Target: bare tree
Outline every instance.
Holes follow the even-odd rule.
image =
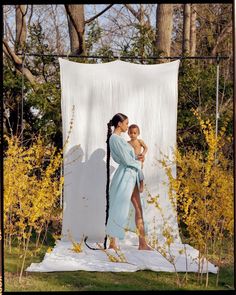
[[[173,23],[173,4],[159,4],[157,5],[156,14],[156,46],[161,55],[165,55],[169,56],[170,54],[171,42],[171,38]]]
[[[13,63],[16,70],[22,73],[28,80],[33,85],[31,86],[36,87],[36,80],[34,76],[30,71],[30,70],[23,66],[23,60],[17,54],[18,49],[24,49],[25,41],[26,41],[27,29],[26,22],[27,6],[25,5],[16,5],[15,7],[16,23],[16,36],[14,46],[16,48],[12,49],[9,45],[7,36],[4,37],[2,43],[3,41],[3,51],[6,55]]]
[[[150,29],[151,27],[150,22],[150,18],[148,17],[148,13],[147,13],[143,4],[139,4],[139,8],[137,12],[130,4],[125,4],[125,6],[132,14],[138,20],[139,24],[139,32],[140,36],[139,47],[139,54],[143,59],[145,55],[145,36],[144,38],[145,33],[145,29]],[[144,62],[142,58],[141,63],[143,63]],[[145,19],[146,17],[146,21]]]
[[[54,5],[51,5],[51,14],[53,21],[56,34],[56,49],[58,54],[62,54],[63,52],[62,43],[61,41],[62,37],[61,39],[61,34],[59,28],[58,20],[57,15],[57,4],[54,11]]]
[[[84,17],[84,5],[65,5],[65,8],[67,13],[68,19],[68,23],[70,39],[71,53],[80,55],[79,54],[83,53],[85,48],[84,43],[85,20]]]
[[[65,5],[65,7],[68,17],[68,22],[70,38],[71,48],[71,52],[74,54],[80,55],[85,53],[85,43],[84,39],[85,25],[91,22],[108,10],[113,4],[108,5],[106,8],[96,15],[87,20],[85,20],[84,11],[84,5],[80,4],[81,5]]]
[[[23,60],[18,53],[20,49],[23,50],[26,41],[27,31],[27,19],[26,19],[28,7],[27,5],[15,5],[15,28],[16,36],[15,41],[12,35],[12,41],[13,47],[10,45],[9,38],[6,34],[6,28],[5,31],[5,35],[3,39],[3,50],[7,58],[12,61],[17,71],[21,72],[32,85],[33,87],[37,87],[38,80],[24,64],[23,66]],[[84,33],[85,25],[88,24],[101,15],[110,8],[114,4],[110,4],[104,9],[102,11],[86,20],[84,14],[84,5],[65,5],[68,18],[69,20],[70,39],[72,52],[79,54],[83,53],[85,48],[84,43]],[[60,33],[57,21],[56,13],[54,12],[52,7],[44,7],[48,10],[46,14],[49,15],[53,22],[51,26],[54,25],[54,34],[56,37],[57,42],[55,46],[59,53],[61,53],[62,47],[60,40]],[[46,18],[45,13],[41,13],[44,8],[36,7],[34,14],[38,10],[38,23],[46,26],[48,23],[46,25]],[[11,30],[6,21],[4,26],[7,28],[8,34],[12,34]],[[33,10],[33,6],[31,6],[31,12],[28,21],[29,23],[31,21]],[[51,38],[50,33],[48,36],[48,42],[51,48],[52,44],[49,39]],[[48,31],[50,31],[50,26],[48,26]]]
[[[122,52],[127,52],[133,49],[134,42],[137,40],[137,23],[140,27],[140,20],[144,26],[148,26],[149,21],[149,13],[148,15],[149,6],[142,7],[142,14],[141,18],[139,12],[140,4],[138,8],[131,5],[114,5],[110,11],[102,17],[102,35],[101,42],[102,46],[106,45],[119,55],[120,50]],[[138,53],[140,54],[141,49]]]
[[[232,22],[231,19],[225,27],[224,26],[217,38],[215,45],[212,50],[211,53],[213,56],[216,55],[218,49],[220,44],[223,42],[228,35],[229,34],[232,32]]]
[[[191,4],[191,12],[190,29],[190,54],[191,56],[195,56],[196,50],[196,6],[195,4]]]
[[[23,67],[23,62],[22,58],[19,57],[9,46],[7,40],[3,39],[3,50],[4,52],[7,56],[9,58],[13,61],[15,68],[25,76],[32,85],[32,86],[36,86],[36,80],[35,78],[29,70],[25,67]]]
[[[27,30],[26,23],[27,5],[16,5],[16,11],[15,15],[16,21],[16,33],[15,48],[16,53],[18,50],[23,48],[26,40]]]
[[[124,4],[127,9],[134,15],[132,16],[135,16],[138,21],[139,21],[140,25],[144,25],[145,26],[150,27],[150,18],[149,20],[148,15],[144,8],[143,4],[140,4],[140,7],[138,11],[135,10],[132,6],[133,5],[128,4]],[[145,22],[144,17],[147,17],[148,18]]]
[[[183,40],[182,49],[183,55],[189,54],[190,50],[190,18],[191,8],[190,4],[184,4],[183,21]]]

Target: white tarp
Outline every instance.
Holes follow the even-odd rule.
[[[84,64],[73,62],[59,58],[60,65],[62,100],[61,99],[63,132],[63,143],[69,137],[64,153],[64,174],[65,178],[64,189],[62,239],[58,241],[52,252],[46,254],[44,260],[38,264],[32,264],[26,271],[46,271],[79,270],[102,271],[135,271],[139,269],[151,269],[157,271],[174,271],[173,266],[156,251],[143,251],[137,250],[138,240],[135,234],[127,232],[125,240],[119,242],[119,244],[132,264],[116,263],[109,262],[104,252],[86,249],[81,253],[74,253],[67,249],[72,247],[67,235],[68,229],[75,241],[81,241],[82,236],[88,236],[88,242],[96,246],[96,242],[103,243],[105,234],[106,184],[106,146],[107,124],[114,114],[121,112],[128,116],[130,124],[138,124],[141,132],[140,136],[148,146],[148,151],[144,165],[145,185],[152,196],[160,195],[159,199],[166,223],[171,229],[175,237],[172,250],[176,257],[177,271],[186,271],[186,256],[178,252],[183,246],[179,234],[176,211],[172,206],[168,196],[168,180],[163,169],[157,160],[162,158],[162,153],[173,159],[173,149],[176,143],[178,92],[178,76],[179,60],[163,64],[153,65],[143,65],[124,62],[119,60],[101,64]],[[162,215],[155,206],[147,203],[147,191],[141,194],[145,224],[149,237],[155,234],[160,244],[165,242],[162,232],[164,223]],[[188,271],[197,271],[197,261],[198,251],[187,245]],[[111,179],[117,165],[111,158]],[[217,268],[209,263],[207,268],[211,272],[216,272]],[[176,176],[176,166],[172,164],[172,173]],[[125,139],[129,139],[127,134],[121,134]],[[70,124],[73,120],[72,129]]]

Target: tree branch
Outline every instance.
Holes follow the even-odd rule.
[[[140,12],[136,12],[130,4],[124,4],[124,6],[137,18],[140,22],[141,20],[141,13]]]
[[[215,55],[218,47],[220,43],[224,40],[228,33],[230,33],[232,30],[232,22],[230,21],[223,29],[220,33],[220,34],[217,39],[216,43],[213,49],[212,50],[212,55]]]
[[[139,22],[145,26],[147,27],[145,28],[149,28],[151,27],[150,23],[150,19],[146,12],[141,10],[143,9],[141,8],[137,13],[130,4],[124,4],[125,7],[136,17]],[[144,21],[142,13],[143,14],[149,19],[146,21]]]
[[[15,68],[25,76],[32,85],[35,88],[37,84],[36,83],[35,77],[32,74],[27,68],[23,67],[22,60],[22,59],[18,57],[15,53],[9,46],[6,40],[4,38],[3,40],[3,50],[6,55],[9,59],[13,61]]]
[[[9,46],[6,40],[7,39],[3,39],[3,43],[4,47],[3,48],[5,53],[7,53],[7,57],[8,56],[13,60],[14,64],[20,66],[18,65],[22,65],[22,61],[14,52]]]
[[[11,58],[10,54],[9,54],[7,49],[3,41],[3,51],[10,60]]]
[[[108,10],[110,8],[114,5],[112,4],[109,5],[103,10],[96,15],[91,18],[87,20],[85,20],[84,24],[87,24],[91,22],[98,17]]]

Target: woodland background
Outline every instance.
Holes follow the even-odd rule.
[[[7,262],[7,282],[9,290],[24,290],[15,283],[14,273],[19,274],[19,260],[21,265],[20,278],[26,264],[31,262],[27,251],[32,250],[31,243],[36,245],[33,256],[40,260],[45,250],[45,244],[51,247],[60,234],[62,206],[62,156],[55,157],[55,151],[59,155],[63,147],[62,142],[61,99],[58,55],[74,55],[78,57],[67,57],[73,61],[88,63],[100,63],[114,60],[116,56],[127,57],[124,61],[146,64],[168,62],[168,59],[147,59],[151,56],[163,57],[172,56],[225,56],[229,58],[220,60],[218,129],[223,128],[226,141],[220,145],[224,167],[220,175],[224,175],[224,193],[228,190],[227,196],[233,203],[233,146],[232,142],[233,128],[233,65],[232,32],[232,4],[215,3],[211,4],[147,4],[73,5],[3,5],[4,26],[3,47],[3,94],[4,112],[3,116],[4,138],[4,168],[6,176],[4,182],[5,199],[4,210],[5,241]],[[182,59],[179,72],[178,116],[177,127],[177,143],[179,151],[183,154],[193,150],[207,157],[211,146],[214,155],[215,147],[212,137],[210,140],[202,130],[206,127],[202,122],[209,120],[212,124],[207,135],[215,133],[216,107],[216,59]],[[232,266],[232,235],[229,228],[220,227],[220,246],[222,242],[222,232],[229,244],[230,254],[225,259],[226,265]],[[222,219],[232,222],[233,209],[229,207],[226,212]],[[188,216],[182,225],[184,238],[188,239]],[[51,205],[46,208],[32,201],[37,194],[38,200]],[[203,120],[200,124],[191,109],[197,110]],[[232,286],[232,271],[226,279],[225,285]],[[50,189],[55,198],[48,201],[46,192]],[[106,58],[86,58],[82,56],[106,56]],[[13,257],[19,257],[17,265],[12,262]],[[184,212],[180,206],[179,213],[182,217]],[[43,181],[44,192],[39,181]],[[34,290],[38,290],[41,286],[37,285]],[[210,177],[208,183],[214,182]],[[194,163],[191,158],[188,163]],[[30,282],[28,288],[33,288]],[[26,56],[33,53],[35,56]]]
[[[229,59],[220,62],[219,117],[219,122],[223,121],[226,112],[232,116],[233,106],[233,93],[232,89],[233,77],[232,28],[232,4],[226,4],[136,4],[115,4],[111,5],[26,5],[4,6],[4,37],[3,41],[4,59],[4,133],[19,135],[24,128],[23,135],[25,140],[30,139],[31,135],[40,131],[58,147],[62,146],[61,114],[60,107],[60,87],[58,58],[43,56],[44,54],[62,54],[95,55],[110,56],[109,60],[81,59],[75,59],[80,62],[99,62],[112,60],[112,55],[129,56],[181,56],[229,56]],[[184,133],[187,139],[184,144],[197,144],[194,135],[196,128],[188,110],[192,107],[199,107],[203,116],[210,118],[215,116],[216,69],[214,61],[209,60],[184,61],[180,71],[178,118],[178,134]],[[42,56],[26,57],[23,68],[22,63],[22,57],[17,52],[42,54]],[[145,60],[141,61],[130,59],[129,61],[147,63],[157,63],[161,61]],[[24,76],[24,84],[22,89],[22,71]],[[232,134],[232,122],[229,130]],[[22,104],[22,91],[24,95]]]

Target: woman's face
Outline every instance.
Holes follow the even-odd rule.
[[[122,122],[119,122],[118,124],[119,128],[120,126],[121,132],[126,132],[128,129],[128,125],[129,123],[128,118],[126,119]]]

